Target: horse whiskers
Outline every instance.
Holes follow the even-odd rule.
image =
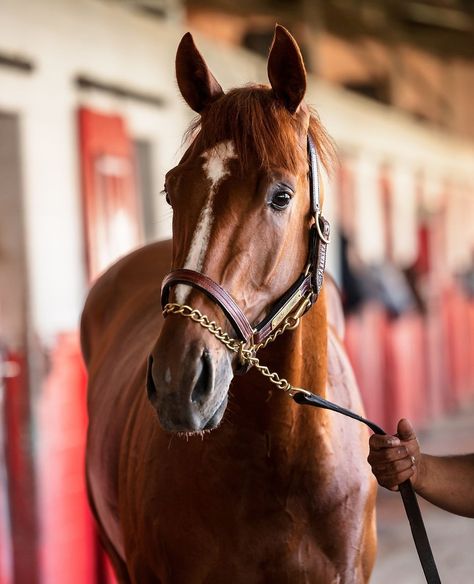
[[[182,432],[178,432],[173,436],[177,436],[179,438],[185,438],[188,443],[190,437],[201,437],[201,439],[204,439],[204,435],[209,434],[216,428],[212,428],[213,429],[205,429],[196,431]],[[217,428],[218,426],[215,427]]]

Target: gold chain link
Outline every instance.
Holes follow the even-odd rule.
[[[206,329],[220,341],[230,350],[238,354],[242,364],[247,364],[254,367],[272,383],[292,396],[297,392],[310,393],[306,390],[292,386],[286,379],[281,377],[275,372],[271,372],[267,366],[261,364],[259,359],[255,355],[258,350],[264,348],[287,330],[294,330],[300,324],[300,317],[287,316],[282,325],[275,330],[268,338],[257,344],[252,344],[247,347],[246,341],[240,341],[231,337],[214,321],[212,321],[198,310],[186,305],[174,303],[167,303],[163,310],[163,316],[174,314],[189,318]]]

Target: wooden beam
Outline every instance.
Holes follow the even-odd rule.
[[[17,56],[9,54],[4,52],[0,52],[0,67],[5,67],[15,69],[22,72],[27,73],[31,73],[35,70],[35,66],[32,60],[23,57]]]
[[[99,91],[120,98],[127,99],[143,103],[151,106],[160,108],[166,106],[166,100],[160,95],[150,93],[139,90],[117,83],[107,82],[84,74],[80,74],[75,77],[75,82],[76,86],[82,89]]]

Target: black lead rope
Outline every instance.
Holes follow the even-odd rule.
[[[399,489],[420,561],[428,584],[441,584],[441,582],[426,531],[416,495],[409,479],[399,485]],[[294,401],[301,405],[307,405],[321,408],[333,411],[354,419],[367,425],[375,434],[382,435],[386,435],[386,432],[380,427],[374,423],[351,411],[326,400],[312,393],[296,392],[293,397]]]

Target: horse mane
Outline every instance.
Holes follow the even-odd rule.
[[[211,104],[204,113],[192,122],[185,135],[185,141],[193,141],[193,145],[201,151],[210,149],[222,141],[232,140],[242,169],[247,168],[250,161],[266,169],[276,165],[296,174],[303,164],[307,164],[306,145],[302,145],[297,138],[301,133],[301,116],[292,115],[281,102],[276,99],[272,90],[269,86],[252,84],[244,87],[231,90]],[[305,104],[310,116],[309,131],[317,149],[319,157],[325,169],[329,171],[335,156],[335,146],[322,125],[316,112]]]

